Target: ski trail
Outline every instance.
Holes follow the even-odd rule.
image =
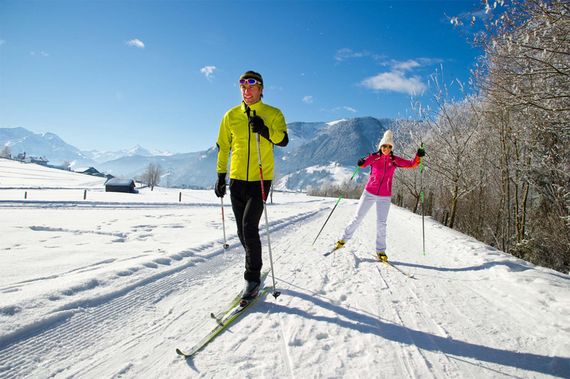
[[[287,343],[288,340],[285,335],[283,324],[283,320],[281,314],[278,313],[276,317],[278,318],[280,335],[278,337],[281,341],[280,345],[281,345],[283,359],[290,377],[294,379],[295,377],[293,370],[293,363],[289,349]]]
[[[453,282],[454,292],[450,292],[450,288],[442,285],[438,282],[431,282],[429,286],[422,288],[416,287],[416,283],[411,283],[410,292],[418,309],[417,315],[423,317],[424,325],[431,325],[432,335],[453,341],[453,335],[457,325],[461,325],[461,330],[469,330],[469,340],[484,346],[489,344],[487,336],[502,333],[509,335],[518,335],[517,328],[524,329],[525,322],[516,323],[517,317],[513,317],[508,320],[498,319],[489,320],[489,314],[478,314],[480,309],[501,309],[502,305],[491,301],[475,287],[466,285],[460,281],[448,281]],[[501,367],[493,364],[473,360],[468,357],[461,358],[450,353],[442,353],[446,349],[438,347],[441,340],[431,337],[432,342],[462,377],[477,378],[481,376],[481,368],[494,374],[511,375],[503,372]],[[454,319],[454,324],[445,324],[436,320]],[[456,298],[455,293],[462,294],[461,298]],[[532,329],[525,333],[533,333]],[[516,350],[516,345],[511,348]]]
[[[432,335],[439,336],[443,338],[452,338],[447,332],[435,319],[432,312],[425,302],[418,295],[418,288],[414,282],[410,281],[407,287],[409,295],[408,299],[413,300],[413,308],[417,311],[411,312],[416,316],[409,321],[409,325],[411,325],[418,330],[429,330],[430,342],[434,347],[431,351],[440,351],[439,356],[436,357],[440,364],[442,371],[449,377],[465,378],[469,377],[474,379],[479,377],[468,368],[458,366],[456,362],[449,357],[438,345]],[[409,308],[412,301],[407,304]]]
[[[389,281],[396,282],[398,287],[407,286],[405,281],[410,279],[403,276],[388,266],[384,266],[384,271],[377,266],[378,272],[381,279],[385,284],[391,303],[392,312],[395,324],[402,326],[406,333],[408,341],[406,343],[407,347],[402,350],[402,353],[405,353],[404,360],[411,376],[418,375],[422,377],[430,377],[434,378],[432,363],[421,349],[417,347],[417,342],[408,329],[409,326],[404,319],[404,315],[399,309],[398,305],[402,300],[401,296],[396,291],[395,286],[390,286]],[[421,368],[416,365],[421,362],[423,364]],[[410,369],[414,366],[414,370]],[[393,270],[393,272],[388,271]],[[414,371],[419,370],[419,372]]]
[[[158,333],[182,317],[193,318],[192,326],[188,333],[199,332],[204,322],[202,315],[209,314],[206,309],[197,308],[191,312],[187,309],[171,308],[161,315],[153,325],[143,325],[150,312],[158,312],[161,303],[168,303],[169,299],[185,295],[194,296],[199,303],[204,301],[210,294],[201,293],[200,289],[203,284],[224,271],[234,271],[243,264],[243,254],[236,254],[232,260],[225,257],[221,248],[212,247],[213,243],[207,243],[197,249],[202,253],[201,257],[194,256],[193,260],[173,269],[157,274],[109,294],[91,300],[68,304],[45,323],[34,325],[3,340],[0,355],[0,376],[4,378],[14,378],[64,374],[73,376],[86,373],[99,362],[104,363],[109,356],[105,351],[118,344],[126,349],[136,345],[138,341]],[[315,216],[316,211],[311,211],[273,221],[270,232],[277,232],[289,225],[301,222]],[[65,357],[57,362],[50,362],[41,358],[58,350],[58,356]],[[127,338],[119,338],[123,330],[138,330]],[[229,299],[236,294],[220,286],[224,297]],[[134,325],[143,322],[138,328]]]
[[[449,357],[438,345],[434,336],[438,336],[442,338],[451,338],[444,328],[436,322],[431,310],[421,298],[418,294],[419,289],[414,280],[405,279],[400,288],[404,288],[395,295],[403,300],[395,303],[394,304],[394,310],[398,318],[408,328],[424,331],[425,340],[418,344],[418,340],[414,340],[415,345],[429,347],[418,351],[423,351],[422,355],[425,359],[429,367],[439,365],[438,372],[445,373],[446,377],[464,378],[469,377],[474,378],[478,377],[470,371],[458,366],[456,361]],[[385,271],[389,273],[392,268],[384,264]],[[392,278],[395,274],[393,270],[390,274]],[[395,293],[394,289],[390,289],[391,293]],[[383,271],[378,268],[380,273]]]
[[[398,355],[398,359],[394,359],[402,369],[402,372],[395,372],[395,368],[392,367],[393,372],[390,375],[406,377],[415,377],[411,365],[411,363],[406,355],[405,357],[403,350],[399,350],[390,352],[394,355]],[[382,293],[378,290],[375,294],[375,302],[378,312],[378,317],[380,317],[380,314],[385,314],[384,318],[389,322],[392,322],[387,318],[386,311],[392,309],[382,295]],[[379,279],[383,285],[381,289],[383,291],[390,291],[390,286],[383,276],[378,264],[375,264],[374,266],[377,272],[376,279],[380,278]],[[371,283],[375,284],[377,280],[371,279]],[[403,372],[406,375],[402,375]],[[391,313],[394,314],[393,310]]]
[[[169,275],[134,289],[128,293],[112,300],[77,313],[66,320],[34,335],[12,344],[0,352],[0,362],[11,362],[3,374],[8,378],[25,377],[35,376],[39,373],[47,373],[62,370],[73,370],[69,363],[61,366],[62,362],[53,365],[48,362],[42,361],[41,356],[56,349],[62,357],[75,357],[81,362],[88,351],[95,347],[101,350],[109,348],[111,344],[105,343],[107,334],[131,327],[133,322],[143,318],[142,314],[146,312],[148,305],[156,303],[165,297],[191,289],[193,284],[209,274],[214,269],[225,263],[220,259],[212,259],[202,264],[175,274]],[[59,341],[65,341],[64,345]],[[86,355],[92,355],[91,351]]]

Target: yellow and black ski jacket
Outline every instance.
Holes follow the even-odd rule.
[[[235,107],[226,112],[221,122],[217,143],[218,150],[217,163],[217,173],[227,173],[228,159],[231,151],[230,174],[230,179],[246,181],[260,181],[256,135],[248,125],[248,116],[246,112],[246,105],[242,101],[241,105]],[[254,113],[262,118],[269,131],[269,140],[260,136],[260,151],[264,180],[272,180],[274,172],[273,144],[284,146],[288,140],[286,123],[282,112],[277,108],[270,106],[260,101],[249,106],[251,117]]]

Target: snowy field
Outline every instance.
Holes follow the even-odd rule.
[[[224,308],[241,289],[244,254],[238,240],[228,195],[224,200],[229,249],[224,251],[220,204],[213,192],[156,188],[135,194],[104,193],[102,179],[0,159],[0,378],[364,378],[570,378],[570,276],[524,262],[426,218],[426,255],[422,254],[421,217],[393,205],[388,222],[388,255],[395,266],[416,276],[414,280],[373,259],[375,215],[372,211],[347,247],[325,258],[323,254],[331,247],[355,209],[355,200],[342,200],[314,247],[312,242],[337,199],[276,192],[268,209],[276,283],[281,297],[266,297],[190,361],[177,356],[174,349],[188,350],[216,324],[208,315]],[[265,269],[270,267],[263,234]]]

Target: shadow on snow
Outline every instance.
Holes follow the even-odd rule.
[[[293,296],[313,303],[338,315],[333,317],[317,315],[295,308],[271,303],[272,313],[280,312],[318,321],[331,323],[363,333],[375,335],[384,339],[400,343],[414,345],[421,349],[448,354],[452,356],[470,358],[480,361],[488,362],[529,371],[533,371],[567,378],[570,371],[570,357],[546,356],[529,353],[510,351],[442,337],[384,321],[377,317],[355,310],[350,310],[323,300],[318,297],[294,290],[289,289],[283,291],[283,295]]]
[[[394,261],[390,261],[395,265],[399,265],[414,268],[429,270],[433,270],[441,272],[455,272],[478,271],[486,270],[498,266],[505,266],[513,272],[521,272],[534,269],[534,267],[526,263],[519,263],[506,260],[504,261],[489,261],[477,266],[457,267],[452,268],[446,267],[441,267]],[[548,274],[565,280],[570,280],[570,276],[556,272],[548,273]]]

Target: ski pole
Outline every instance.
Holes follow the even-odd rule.
[[[423,255],[425,255],[426,254],[425,249],[425,230],[424,217],[425,213],[424,206],[424,195],[423,180],[424,162],[423,164],[424,157],[420,157],[420,197],[422,213],[422,239]],[[423,141],[420,146],[423,150]]]
[[[224,210],[223,197],[220,197],[221,205],[221,214],[222,218],[223,234],[224,243],[223,246],[224,250],[228,249],[229,248],[229,244],[227,243],[226,234],[225,223]]]
[[[273,290],[274,290],[273,295],[276,299],[281,293],[276,290],[276,286],[272,253],[269,228],[268,217],[264,184],[263,171],[261,158],[260,145],[260,137],[259,133],[256,133],[256,143],[257,147],[258,163],[260,174],[260,181],[264,212],[265,218],[265,223],[267,239],[269,256],[270,260],[270,265],[272,274]],[[246,105],[246,111],[249,122],[250,119],[250,108]],[[255,110],[254,115],[255,117]]]
[[[332,215],[334,211],[338,205],[340,201],[343,197],[342,193],[338,198],[335,204],[320,230],[313,242],[312,245],[314,245],[314,244],[320,235],[328,221]],[[357,167],[354,171],[350,179],[351,181],[360,169],[360,167]]]

